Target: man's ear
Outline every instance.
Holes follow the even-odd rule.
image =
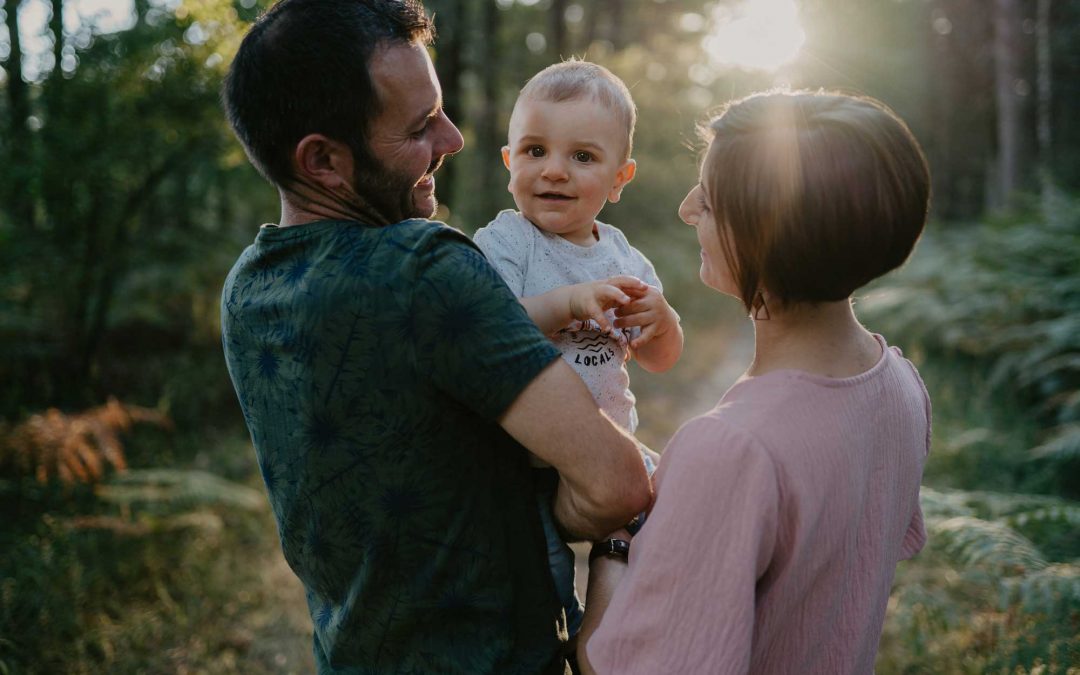
[[[343,185],[352,186],[354,177],[354,162],[351,149],[345,144],[320,134],[308,134],[297,143],[293,158],[295,175],[300,179],[317,184],[329,190],[339,188]]]
[[[505,167],[509,170],[510,168],[510,150],[509,146],[503,146],[501,149],[501,156]]]
[[[612,203],[618,202],[621,197],[621,191],[623,187],[633,179],[636,173],[636,160],[630,159],[617,170],[614,183],[608,195],[608,201]]]

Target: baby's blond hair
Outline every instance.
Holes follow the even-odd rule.
[[[636,108],[631,95],[623,81],[606,68],[597,64],[576,59],[571,59],[547,67],[529,79],[519,94],[518,101],[527,100],[558,102],[591,98],[612,112],[619,123],[626,129],[627,139],[623,160],[630,158],[636,121]]]

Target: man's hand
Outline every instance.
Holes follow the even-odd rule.
[[[629,294],[634,296],[631,302],[620,305],[616,310],[615,326],[621,328],[638,326],[641,330],[638,337],[631,341],[630,347],[634,356],[642,367],[651,372],[663,372],[670,368],[680,357],[683,345],[683,335],[678,314],[671,307],[657,288],[646,285],[640,290],[627,290]]]

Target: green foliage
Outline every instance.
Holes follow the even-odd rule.
[[[255,487],[260,479],[246,438],[230,436],[203,436],[214,445],[210,461],[217,466],[243,457],[243,484],[234,483],[194,468],[138,469],[113,477],[97,490],[63,491],[31,481],[0,483],[0,507],[13,518],[0,531],[0,668],[0,672],[26,673],[175,672],[197,669],[218,673],[269,672],[290,662],[301,672],[310,661],[310,634],[290,626],[301,651],[287,651],[272,638],[282,628],[276,615],[286,605],[280,583],[265,581],[262,560],[281,560],[265,496]],[[274,615],[262,619],[260,634],[269,644],[256,644],[251,625],[242,623],[263,606]],[[153,447],[131,447],[131,457],[154,456]]]
[[[1063,532],[1076,531],[1080,510],[1078,503],[1052,497],[1001,493],[924,489],[922,502],[929,538],[927,549],[911,564],[901,565],[878,664],[878,672],[1013,672],[1013,668],[1044,668],[1039,672],[1064,673],[1075,661],[1080,644],[1076,637],[1080,621],[1080,542],[1074,540],[1066,549],[1053,545]],[[1041,551],[1045,544],[1059,559]]]
[[[1031,457],[1058,465],[1062,486],[1073,495],[1080,491],[1075,472],[1080,458],[1080,274],[1080,202],[1060,197],[1043,217],[1033,215],[974,226],[938,226],[927,233],[914,259],[892,285],[879,290],[863,304],[874,322],[888,332],[904,335],[905,343],[942,357],[967,359],[985,369],[985,386],[1006,397],[1017,397],[1026,412],[1044,428],[1031,452]]]
[[[936,489],[924,487],[922,501],[929,538],[927,549],[912,563],[900,567],[878,664],[878,672],[1029,672],[1066,673],[1080,658],[1080,510],[1080,504],[1067,498],[1077,495],[1077,422],[1080,410],[1080,202],[1060,197],[1045,214],[1014,216],[968,226],[936,224],[927,234],[909,265],[860,304],[863,316],[877,329],[893,336],[919,365],[934,403],[934,444],[926,474]],[[1061,495],[1031,494],[1006,490],[1037,490]]]

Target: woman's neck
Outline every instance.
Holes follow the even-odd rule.
[[[745,376],[752,377],[778,370],[792,369],[833,378],[852,377],[868,370],[881,358],[880,343],[858,322],[849,300],[838,302],[793,305],[786,308],[770,308],[770,319],[755,320],[755,357]]]

